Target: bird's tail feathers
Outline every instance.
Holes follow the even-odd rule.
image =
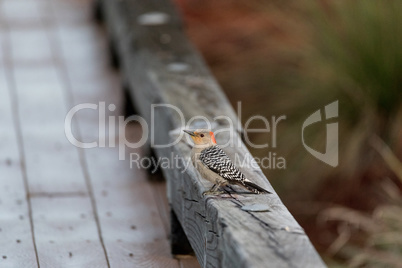
[[[251,191],[257,194],[261,193],[265,193],[272,194],[271,192],[263,188],[252,182],[248,180],[247,179],[244,183],[246,188]]]

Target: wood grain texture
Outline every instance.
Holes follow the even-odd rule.
[[[198,53],[189,42],[183,33],[180,20],[173,6],[167,0],[133,1],[123,0],[119,1],[101,0],[109,33],[116,46],[125,78],[129,87],[137,110],[151,123],[151,104],[170,104],[176,106],[183,114],[183,118],[176,112],[169,108],[154,110],[154,124],[151,128],[155,135],[155,144],[166,144],[175,139],[170,130],[179,133],[182,123],[182,119],[186,122],[195,116],[201,116],[212,122],[213,130],[226,129],[231,126],[223,117],[229,118],[233,125],[235,146],[223,148],[233,160],[237,156],[241,161],[249,154],[238,134],[242,129],[229,103]],[[169,200],[188,237],[202,267],[321,267],[325,266],[306,235],[276,194],[268,195],[255,195],[237,194],[215,197],[202,197],[201,193],[211,187],[188,163],[190,149],[186,143],[180,142],[168,148],[155,150],[158,156],[163,157],[178,156],[181,160],[181,168],[168,168],[163,170],[168,183],[168,194]],[[249,166],[242,169],[247,177],[270,191],[274,191],[260,169]],[[268,212],[256,212],[244,211],[240,207],[262,203],[270,208]],[[222,133],[217,136],[218,144],[224,144],[230,137]],[[146,20],[156,14],[162,20]]]

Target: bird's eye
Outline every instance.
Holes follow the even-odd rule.
[[[204,137],[204,134],[202,134],[199,136]]]

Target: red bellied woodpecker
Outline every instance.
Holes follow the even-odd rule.
[[[189,134],[194,142],[194,145],[191,152],[191,157],[193,164],[203,177],[214,184],[210,190],[203,193],[203,195],[213,195],[223,193],[219,188],[226,185],[231,184],[239,185],[257,194],[264,193],[271,193],[247,179],[243,173],[233,164],[231,160],[221,148],[217,144],[213,132],[206,129],[199,129],[195,131],[184,130],[185,133]]]

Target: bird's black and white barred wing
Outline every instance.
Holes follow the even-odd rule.
[[[218,175],[224,178],[229,182],[243,185],[247,189],[256,193],[272,193],[259,186],[247,179],[241,171],[234,165],[230,159],[222,149],[216,145],[205,149],[201,151],[200,158],[203,164]]]
[[[208,168],[216,173],[220,176],[229,181],[234,181],[239,182],[243,184],[246,179],[244,175],[240,171],[232,162],[230,159],[222,149],[215,145],[215,146],[210,147],[203,150],[200,155],[200,159]]]

